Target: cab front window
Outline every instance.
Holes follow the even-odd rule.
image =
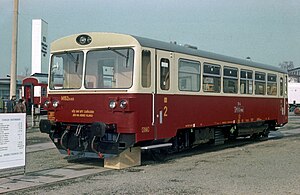
[[[129,48],[109,48],[104,50],[100,50],[90,51],[87,53],[85,79],[85,88],[90,89],[100,89],[123,88],[129,88],[132,86],[134,54],[133,49]]]
[[[50,73],[50,77],[49,88],[52,89],[78,89],[81,87],[83,70],[83,52],[65,52],[63,53],[53,54],[51,58]]]

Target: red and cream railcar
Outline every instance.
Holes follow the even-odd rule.
[[[43,104],[45,101],[47,97],[47,96],[48,74],[40,73],[36,73],[32,75],[23,79],[22,84],[22,97],[24,98],[26,105],[27,109],[27,113],[31,114],[31,108],[33,104],[35,108],[39,108],[43,111]]]
[[[288,104],[287,99],[287,73],[278,68],[249,61],[215,54],[178,45],[129,35],[109,33],[87,33],[69,36],[55,41],[51,47],[51,58],[49,74],[48,99],[45,104],[48,111],[48,119],[40,121],[40,130],[48,134],[59,150],[70,155],[95,156],[105,157],[118,154],[125,149],[134,146],[140,146],[144,148],[162,148],[167,146],[175,151],[181,150],[197,144],[206,142],[223,143],[227,139],[242,136],[267,136],[270,131],[287,123]]]

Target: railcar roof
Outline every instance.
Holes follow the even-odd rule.
[[[36,73],[32,75],[23,79],[23,81],[27,81],[29,79],[36,79],[38,83],[40,83],[47,84],[48,82],[48,74],[42,74]]]
[[[278,67],[264,64],[242,59],[227,56],[201,50],[196,49],[192,49],[187,47],[171,43],[164,42],[142,37],[137,36],[133,36],[141,45],[141,46],[154,48],[163,50],[176,52],[183,53],[196,56],[203,57],[220,61],[233,63],[237,64],[242,65],[269,70],[283,73],[287,73],[286,71]]]

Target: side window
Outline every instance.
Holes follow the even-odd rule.
[[[203,68],[203,91],[206,92],[214,92],[219,93],[221,89],[221,69],[220,65],[211,64],[207,63],[204,63]]]
[[[281,76],[280,81],[280,96],[283,96],[283,78]]]
[[[248,70],[241,70],[240,75],[240,93],[243,94],[253,94],[253,72]]]
[[[267,94],[270,95],[277,95],[277,75],[273,74],[268,74],[267,79]]]
[[[223,73],[224,71],[223,78],[223,92],[226,93],[237,93],[238,91],[238,69],[236,68],[228,67],[224,67]]]
[[[47,88],[46,87],[42,87],[41,90],[41,95],[42,97],[46,97],[47,95]]]
[[[160,62],[160,88],[163,90],[169,90],[170,84],[170,64],[168,59],[164,58],[162,58]]]
[[[180,91],[200,91],[200,63],[195,61],[186,60],[180,59],[179,62],[179,69],[178,78],[179,78],[178,82],[178,86]]]
[[[288,78],[289,77],[285,76],[285,80],[284,85],[285,86],[284,89],[284,95],[286,96],[288,92]]]
[[[147,88],[149,88],[151,85],[151,52],[147,50],[143,50],[142,53],[142,87]]]
[[[255,94],[260,95],[265,95],[266,93],[266,74],[261,72],[255,72]]]

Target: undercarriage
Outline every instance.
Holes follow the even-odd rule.
[[[48,133],[50,138],[59,150],[60,152],[65,154],[78,156],[85,157],[92,157],[103,158],[111,156],[117,155],[126,149],[133,146],[135,139],[135,134],[121,134],[116,132],[116,125],[112,124],[105,124],[101,122],[97,122],[90,124],[82,124],[60,123],[52,123],[48,120],[41,120],[40,125],[41,132]]]

